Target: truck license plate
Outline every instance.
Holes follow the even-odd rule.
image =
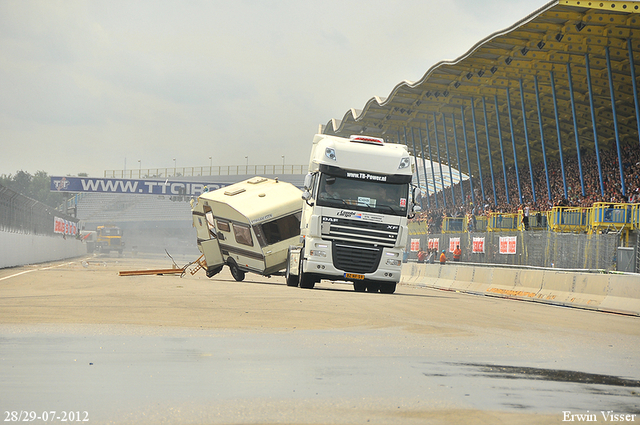
[[[353,279],[364,280],[366,276],[359,274],[345,273],[344,277],[349,279]]]

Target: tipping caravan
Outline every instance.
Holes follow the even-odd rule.
[[[262,177],[254,177],[247,180],[213,191],[203,193],[192,204],[192,212],[193,224],[197,232],[197,244],[205,259],[207,276],[211,277],[221,271],[224,265],[228,265],[235,280],[242,281],[247,271],[267,276],[277,274],[285,268],[288,247],[299,240],[302,203],[301,199],[302,191],[289,183]]]
[[[408,238],[407,218],[420,208],[413,204],[412,176],[413,166],[406,145],[385,143],[382,139],[364,136],[353,136],[345,138],[319,134],[314,137],[308,171],[304,185],[300,238],[298,244],[290,247],[285,275],[287,285],[311,288],[322,279],[347,281],[353,283],[355,291],[393,293],[400,278],[403,254]]]

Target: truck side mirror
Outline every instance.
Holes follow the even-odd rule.
[[[309,191],[311,189],[312,183],[313,174],[309,173],[305,176],[305,177],[303,185],[304,185],[304,187],[305,191]]]
[[[309,206],[313,206],[313,203],[309,203],[309,201],[311,198],[311,192],[310,194],[309,190],[305,190],[302,194],[302,198]]]

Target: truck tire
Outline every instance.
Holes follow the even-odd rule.
[[[308,273],[304,273],[303,270],[304,246],[303,246],[300,253],[300,257],[298,273],[299,283],[300,288],[309,289],[313,289],[315,284],[314,276]]]
[[[379,282],[368,281],[366,285],[367,287],[367,292],[377,293],[380,289],[381,286]]]
[[[353,282],[354,291],[357,292],[365,292],[367,287],[365,283],[361,281],[355,281],[357,282]]]
[[[237,264],[233,259],[229,259],[228,261],[228,265],[230,269],[232,275],[236,281],[243,281],[245,277],[245,272],[239,269],[238,265]]]
[[[313,289],[315,285],[315,280],[314,276],[307,273],[300,273],[299,278],[299,284],[300,288],[309,289]]]
[[[393,294],[395,292],[396,288],[396,283],[381,283],[380,286],[380,293],[391,294]]]

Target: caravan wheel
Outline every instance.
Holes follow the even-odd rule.
[[[232,275],[236,281],[243,281],[245,277],[245,272],[239,269],[238,265],[237,264],[234,260],[230,258],[228,261],[228,264]]]

